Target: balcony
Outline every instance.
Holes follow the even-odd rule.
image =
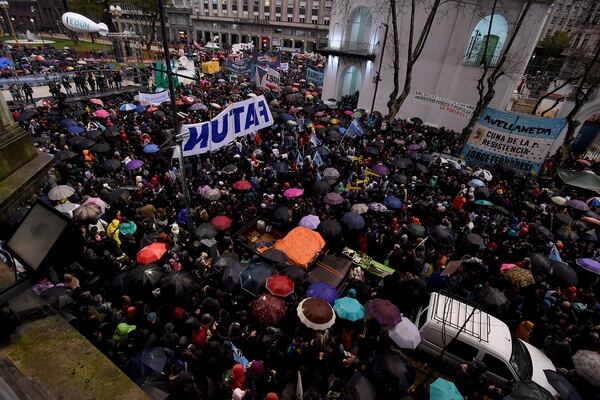
[[[475,67],[479,67],[483,68],[484,62],[482,56],[474,54],[470,56],[465,56],[463,63],[464,66]],[[491,68],[495,68],[500,60],[501,55],[499,54],[492,57],[488,57],[487,66]]]
[[[343,42],[336,45],[334,43],[330,44],[325,41],[317,42],[317,46],[316,50],[317,52],[326,56],[330,55],[337,56],[351,57],[373,61],[375,58],[375,53],[372,44],[367,42]]]

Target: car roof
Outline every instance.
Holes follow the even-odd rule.
[[[457,331],[461,329],[460,339],[467,342],[483,342],[487,344],[485,347],[494,351],[490,351],[506,361],[510,359],[512,352],[512,341],[510,331],[508,327],[504,322],[493,316],[469,304],[463,300],[453,298],[441,293],[432,293],[430,300],[428,315],[432,322],[441,325],[446,325],[446,329],[451,328],[454,334],[450,334],[454,337]]]

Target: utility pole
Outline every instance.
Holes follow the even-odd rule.
[[[373,95],[370,113],[373,114],[374,110],[374,106],[378,89],[379,83],[381,80],[380,76],[383,60],[384,59],[388,33],[388,29],[389,27],[387,23],[382,24],[385,28],[384,38],[383,45],[381,51],[379,64],[378,69],[374,78],[375,82],[375,87]]]
[[[184,162],[182,144],[183,139],[179,133],[179,124],[177,110],[175,91],[172,79],[173,75],[171,64],[171,56],[169,52],[168,38],[165,13],[163,0],[157,0],[160,17],[162,44],[166,67],[166,72],[168,80],[168,88],[170,92],[171,112],[172,123],[174,128],[174,133],[167,141],[174,139],[176,150],[178,154],[179,172],[187,214],[187,222],[189,230],[192,235],[195,228],[195,224],[189,189],[184,169]]]

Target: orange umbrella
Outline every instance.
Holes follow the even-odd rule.
[[[167,249],[166,244],[162,243],[155,242],[141,249],[137,254],[136,259],[138,263],[143,264],[150,264],[156,262],[166,253]]]

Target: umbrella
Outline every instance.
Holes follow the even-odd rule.
[[[430,231],[430,235],[434,241],[443,245],[449,245],[455,242],[456,238],[454,232],[447,227],[443,225],[435,225]]]
[[[531,272],[527,270],[520,267],[514,267],[503,272],[504,277],[508,280],[514,285],[522,288],[531,285],[535,283],[535,281]]]
[[[119,109],[120,111],[125,112],[132,111],[136,109],[136,105],[131,103],[127,103],[120,106]]]
[[[305,216],[299,221],[298,225],[312,230],[318,229],[317,228],[321,222],[318,216],[316,216],[311,214],[306,216]]]
[[[78,134],[84,132],[84,128],[83,128],[79,126],[69,126],[67,129],[68,132],[74,134]]]
[[[392,303],[388,300],[376,298],[366,303],[366,308],[368,315],[378,321],[380,324],[392,327],[395,326],[402,321],[401,314],[397,306]]]
[[[340,177],[340,173],[339,172],[336,168],[330,167],[329,167],[325,169],[323,173],[323,176],[329,178],[337,179]]]
[[[485,181],[491,181],[493,177],[490,171],[483,169],[479,169],[473,173],[473,177],[474,176],[479,179]]]
[[[394,196],[385,196],[384,201],[384,205],[392,209],[401,209],[403,204],[402,203],[402,202],[398,197]]]
[[[189,108],[190,111],[208,110],[208,107],[202,103],[194,103],[196,104],[192,104]]]
[[[275,248],[271,248],[263,252],[262,255],[263,257],[272,262],[278,264],[284,264],[288,263],[288,258],[286,254],[282,251]]]
[[[168,357],[162,347],[148,347],[132,355],[126,368],[127,375],[131,378],[137,381],[144,380],[154,380],[153,375],[162,374],[164,368],[168,360]],[[145,391],[148,384],[152,389],[152,394],[156,394],[155,390],[161,385],[157,382],[147,382],[142,385]],[[152,400],[165,399],[169,396],[165,397],[158,397],[151,396]]]
[[[344,390],[347,396],[348,400],[371,400],[376,398],[376,387],[363,375],[358,372],[356,372],[348,382],[346,385]]]
[[[62,213],[67,214],[72,218],[74,214],[72,214],[75,209],[79,207],[79,204],[67,202],[68,203],[60,204],[54,207],[56,210]]]
[[[248,265],[239,275],[240,283],[240,287],[252,295],[257,296],[260,294],[265,287],[266,281],[269,276],[276,274],[277,271],[271,266],[263,262],[259,262]]]
[[[286,303],[281,299],[272,295],[264,294],[253,300],[250,304],[250,308],[254,316],[259,323],[264,326],[275,326],[286,314]]]
[[[130,161],[126,164],[125,169],[128,171],[132,171],[137,169],[144,165],[144,161],[136,159]]]
[[[387,175],[390,173],[390,169],[385,165],[381,163],[379,163],[373,167],[372,170],[374,172],[381,175]]]
[[[352,206],[351,211],[356,213],[358,214],[362,214],[366,213],[369,209],[369,207],[365,204],[361,203],[357,203]]]
[[[425,237],[427,233],[426,229],[423,225],[417,224],[412,223],[407,226],[407,230],[410,235],[417,237]]]
[[[223,167],[221,171],[226,173],[229,174],[235,173],[238,169],[235,165],[231,164],[229,164],[224,167]]]
[[[83,204],[73,210],[73,218],[84,221],[85,220],[95,219],[99,217],[103,213],[101,208],[99,206],[92,204]]]
[[[112,127],[104,130],[102,133],[106,138],[110,138],[119,136],[120,134],[120,132],[118,128],[116,127]]]
[[[485,244],[484,240],[480,235],[473,233],[468,233],[468,234],[464,236],[463,241],[468,245],[476,247],[480,249],[481,249],[485,248]]]
[[[384,387],[389,387],[394,393],[403,392],[413,384],[415,379],[415,373],[413,368],[409,362],[399,352],[391,350],[381,349],[376,352],[371,361],[370,366],[371,372]]]
[[[121,233],[125,236],[130,236],[134,235],[137,231],[137,225],[133,222],[129,221],[131,222],[123,222],[119,225],[119,229]]]
[[[594,386],[600,387],[600,375],[598,372],[600,369],[600,356],[597,352],[586,350],[578,350],[572,357],[573,364],[578,375]]]
[[[587,205],[591,207],[600,207],[600,197],[593,197],[589,199],[588,198]]]
[[[287,198],[294,198],[299,197],[303,195],[304,191],[303,189],[295,188],[291,188],[289,189],[288,189],[283,192],[283,196]]]
[[[194,279],[193,275],[187,272],[177,272],[168,274],[162,279],[159,285],[161,296],[170,299],[181,301],[188,301],[196,290],[200,288]]]
[[[373,155],[378,156],[380,153],[379,149],[375,148],[377,147],[370,146],[367,148],[367,152]]]
[[[194,232],[194,237],[197,239],[213,238],[218,233],[213,224],[206,222],[208,223],[204,223],[196,228]]]
[[[240,289],[240,274],[247,266],[243,264],[238,262],[226,267],[223,273],[221,280],[222,285],[226,290],[230,292],[234,292]]]
[[[281,221],[288,222],[292,220],[293,214],[291,209],[287,207],[278,207],[274,212],[274,218]]]
[[[326,301],[330,304],[334,304],[335,300],[339,297],[336,289],[332,286],[324,282],[313,282],[308,288],[306,293],[307,297],[316,298]]]
[[[442,378],[438,378],[429,385],[430,400],[463,400],[464,398],[454,383],[449,381]]]
[[[342,227],[338,221],[334,220],[329,219],[322,221],[318,227],[318,231],[324,236],[329,237],[333,237],[338,235],[342,232]]]
[[[229,217],[222,215],[214,217],[211,221],[211,224],[214,226],[217,231],[223,231],[231,227],[232,223],[232,221]]]
[[[362,229],[365,225],[365,222],[363,217],[359,214],[355,212],[351,211],[352,212],[348,212],[343,216],[342,221],[347,225],[349,229],[354,230],[358,230]]]
[[[109,196],[110,201],[115,203],[118,202],[127,202],[131,199],[131,195],[128,190],[121,188],[119,188],[112,191]]]
[[[97,143],[90,147],[90,149],[91,151],[97,153],[104,153],[110,151],[111,148],[109,144],[107,143]]]
[[[421,149],[421,146],[418,144],[412,143],[414,144],[410,144],[407,146],[407,150],[413,151],[417,151]]]
[[[149,264],[157,262],[167,251],[166,244],[162,243],[155,242],[143,248],[137,253],[136,257],[136,261],[141,264]]]
[[[146,107],[142,105],[137,105],[135,109],[133,110],[137,113],[142,113],[146,111]]]
[[[552,274],[562,281],[570,285],[577,285],[578,281],[578,277],[574,269],[567,264],[559,261],[549,260],[550,265],[552,269]]]
[[[567,400],[583,400],[583,399],[571,382],[564,376],[553,370],[543,370],[546,378],[550,384],[558,393],[562,399]]]
[[[158,145],[154,144],[148,144],[143,148],[143,152],[148,154],[152,154],[157,152],[161,150],[160,149]]]
[[[48,199],[53,201],[57,201],[68,198],[68,197],[72,196],[75,192],[74,188],[68,185],[60,185],[53,187],[48,193]]]
[[[79,124],[78,121],[77,121],[73,119],[64,119],[60,121],[60,123],[61,127],[66,128],[67,128],[70,126],[76,126]],[[34,112],[34,115],[38,113]]]
[[[489,305],[494,306],[502,306],[508,303],[508,300],[503,292],[498,289],[488,285],[487,285],[476,292],[476,297],[482,302]]]
[[[294,283],[288,276],[279,274],[277,275],[272,275],[268,277],[265,286],[270,293],[275,296],[286,297],[294,293]]]
[[[394,167],[401,169],[405,169],[410,167],[413,163],[412,160],[411,160],[407,158],[399,158],[401,159],[396,159],[393,163]]]
[[[560,178],[567,184],[573,186],[594,191],[600,191],[600,177],[591,171],[590,170],[580,171],[571,171],[564,169],[558,168],[557,170]]]
[[[373,202],[368,205],[368,208],[373,211],[378,212],[384,212],[388,211],[388,209],[385,205],[381,203]]]
[[[554,203],[559,205],[561,206],[565,206],[567,203],[567,199],[563,197],[559,196],[554,196],[550,198]]]
[[[363,319],[365,315],[365,311],[363,306],[355,298],[351,297],[344,297],[337,299],[334,303],[333,308],[337,316],[342,319],[354,322]]]
[[[418,346],[421,341],[421,338],[419,330],[415,324],[407,318],[402,318],[402,320],[392,328],[388,329],[388,333],[390,338],[401,348],[414,350]]]
[[[476,200],[472,202],[474,204],[484,206],[491,206],[495,205],[491,202],[487,200]]]
[[[594,273],[600,275],[600,262],[597,261],[593,259],[587,258],[580,258],[576,259],[576,264],[582,268]]]
[[[301,322],[306,326],[314,330],[324,330],[330,328],[335,322],[336,317],[332,307],[327,302],[315,297],[310,297],[301,301],[297,308],[297,314]]]
[[[124,284],[128,293],[139,294],[149,293],[156,288],[158,283],[163,277],[164,273],[162,269],[156,265],[152,266],[145,266],[139,265],[128,271],[124,279]]]
[[[221,195],[221,191],[219,189],[215,188],[213,189],[211,189],[206,192],[203,197],[208,200],[212,201],[216,201],[220,199]]]
[[[325,178],[318,181],[313,185],[312,189],[315,193],[320,194],[324,194],[328,193],[331,189],[331,183],[327,180],[329,179]]]
[[[106,171],[115,171],[121,168],[121,162],[118,160],[114,159],[110,159],[105,161],[102,165],[102,169]]]
[[[103,101],[97,98],[93,98],[89,100],[89,103],[92,104],[99,106],[103,106],[104,105]]]
[[[475,188],[476,187],[481,187],[485,186],[485,184],[482,180],[478,179],[473,179],[467,183],[468,185]]]
[[[580,200],[573,199],[566,201],[566,205],[576,210],[581,211],[587,211],[589,210],[589,206],[584,202]]]
[[[554,240],[554,236],[549,229],[541,225],[538,225],[535,229],[536,234],[542,238],[546,240],[552,241]]]
[[[239,180],[233,184],[233,188],[242,191],[246,191],[252,189],[252,185],[249,181],[245,180]]]
[[[287,163],[282,161],[280,161],[273,163],[271,166],[272,170],[276,172],[281,173],[289,172],[289,167]]]
[[[86,143],[86,138],[82,136],[72,136],[66,141],[70,144],[74,146],[81,146],[85,141]]]
[[[110,114],[108,111],[101,109],[100,110],[96,110],[93,114],[95,117],[102,118],[107,118],[111,115]]]
[[[32,118],[37,115],[37,111],[33,110],[24,110],[26,111],[22,111],[19,115],[19,121],[28,121]]]
[[[289,265],[282,269],[280,273],[290,278],[294,283],[298,285],[303,284],[306,279],[306,270],[303,268],[299,268],[293,265]]]
[[[512,393],[508,396],[504,397],[504,400],[554,400],[553,395],[547,390],[538,384],[530,380],[528,381],[521,381],[517,383],[515,388]]]

